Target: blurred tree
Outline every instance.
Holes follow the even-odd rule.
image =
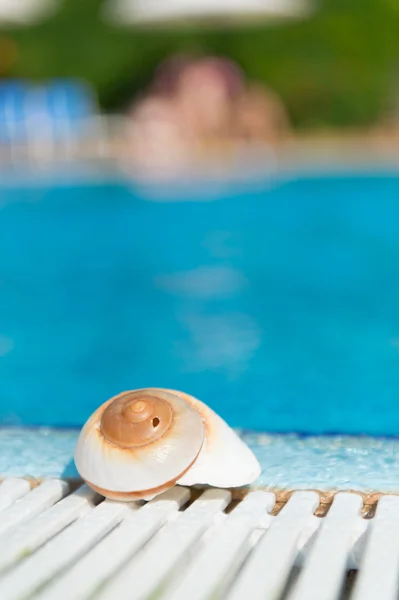
[[[80,77],[95,85],[102,107],[107,110],[121,109],[148,81],[156,65],[167,55],[179,50],[193,50],[226,55],[236,60],[250,78],[259,80],[276,89],[285,101],[295,125],[300,127],[333,126],[362,126],[376,122],[386,108],[387,99],[393,87],[392,76],[399,58],[399,0],[323,0],[315,14],[307,20],[248,26],[233,29],[211,28],[162,29],[152,30],[115,28],[100,20],[101,0],[64,0],[61,10],[48,21],[29,29],[21,29],[7,33],[16,42],[19,58],[13,68],[12,74],[38,80],[53,77]]]
[[[5,36],[0,36],[0,76],[6,76],[11,70],[15,64],[17,59],[18,52],[15,44],[9,37]]]

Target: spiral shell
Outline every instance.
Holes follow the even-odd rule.
[[[204,484],[220,487],[238,487],[252,482],[260,475],[260,468],[255,456],[230,427],[206,405],[189,395],[178,391],[154,388],[123,392],[111,399],[97,409],[85,424],[80,434],[75,451],[75,464],[81,476],[89,486],[108,498],[127,501],[144,498],[149,499],[178,483],[184,485]]]

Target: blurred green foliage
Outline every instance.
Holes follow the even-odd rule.
[[[112,27],[99,18],[102,0],[65,0],[62,9],[49,20],[33,28],[9,30],[6,35],[16,43],[18,58],[10,74],[40,80],[51,77],[80,77],[89,81],[96,87],[102,107],[107,110],[121,110],[147,82],[159,61],[174,51],[198,51],[229,56],[241,65],[248,77],[259,80],[277,90],[284,100],[295,125],[301,127],[346,126],[364,126],[378,121],[386,112],[395,108],[396,95],[399,89],[399,0],[323,0],[310,19],[270,25],[264,22],[257,26],[242,26],[238,28],[169,29],[144,30]]]

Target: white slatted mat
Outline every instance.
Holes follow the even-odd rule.
[[[231,504],[231,493],[225,490],[209,490],[192,496],[188,489],[175,487],[149,503],[121,504],[104,500],[84,485],[71,493],[66,481],[50,480],[32,489],[28,480],[11,478],[0,483],[0,600],[112,600],[120,598],[127,600],[314,600],[397,600],[399,591],[399,496],[381,496],[374,518],[365,519],[361,516],[362,500],[358,494],[337,493],[325,517],[314,516],[320,497],[314,492],[295,492],[280,511],[273,511],[275,499],[273,494],[265,491],[250,492],[242,501]],[[348,577],[349,569],[358,569],[357,576]]]
[[[139,555],[133,557],[124,568],[97,596],[99,600],[108,600],[127,597],[131,600],[140,600],[146,598],[155,593],[160,593],[166,579],[177,565],[182,562],[181,568],[186,568],[190,552],[193,557],[196,543],[199,539],[213,523],[215,519],[229,503],[231,499],[230,492],[223,490],[210,490],[205,493],[175,520],[167,524],[158,537],[153,539],[142,551]]]
[[[361,497],[354,494],[343,493],[336,495],[334,502],[319,528],[318,534],[309,553],[308,558],[305,562],[297,583],[289,596],[289,600],[308,600],[312,595],[319,600],[333,600],[339,597],[346,573],[353,537],[357,527],[362,506]]]
[[[387,496],[381,498],[377,507],[376,515],[370,524],[369,537],[360,565],[359,575],[353,598],[355,600],[397,600],[399,587],[399,497]]]
[[[273,600],[280,597],[285,587],[299,550],[299,539],[302,532],[306,527],[318,505],[318,495],[314,492],[297,492],[283,508],[256,546],[247,561],[229,597],[232,600],[237,600],[246,596],[254,600],[269,598]]]

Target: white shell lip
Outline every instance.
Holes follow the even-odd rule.
[[[196,399],[180,392],[175,392],[182,396],[198,410],[202,416],[205,423],[206,430],[204,443],[196,460],[192,466],[178,481],[178,485],[208,485],[223,488],[233,488],[245,486],[254,483],[261,473],[261,467],[256,457],[249,447],[245,444],[234,430],[218,415],[208,406]]]
[[[111,399],[98,408],[86,423],[79,436],[75,451],[75,464],[80,475],[85,481],[105,490],[116,492],[140,492],[144,490],[150,491],[163,486],[169,481],[172,485],[194,462],[200,451],[204,441],[205,430],[203,420],[193,406],[186,402],[172,391],[151,388],[146,391],[155,391],[171,403],[173,410],[173,425],[166,435],[140,448],[132,449],[121,448],[105,439],[100,428],[101,416],[106,408],[116,397]]]

